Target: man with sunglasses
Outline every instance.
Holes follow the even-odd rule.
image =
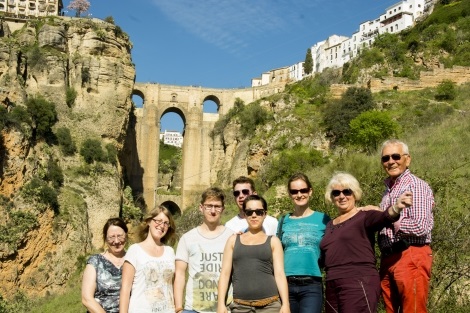
[[[383,143],[381,151],[381,159],[382,165],[388,177],[385,181],[386,188],[380,205],[383,211],[389,208],[393,209],[402,204],[397,200],[403,192],[411,192],[412,205],[401,212],[400,219],[391,226],[381,230],[378,237],[381,256],[380,276],[382,293],[387,313],[400,312],[427,312],[427,304],[432,262],[432,252],[430,247],[431,239],[431,231],[434,223],[432,210],[435,204],[432,190],[426,182],[412,174],[409,169],[411,161],[408,146],[403,142],[393,139]]]
[[[232,231],[221,224],[221,216],[224,209],[224,203],[225,195],[221,189],[213,187],[206,190],[202,194],[199,209],[203,216],[203,220],[202,224],[185,233],[178,242],[178,246],[176,252],[176,263],[174,287],[175,313],[217,312],[217,283],[219,279],[222,260],[222,256],[225,245],[229,237],[233,235]],[[186,285],[185,300],[183,306],[183,298],[187,269],[188,271],[188,280]]]
[[[225,226],[230,229],[239,234],[244,232],[248,229],[248,225],[245,214],[243,210],[243,203],[246,197],[252,194],[256,194],[255,187],[253,180],[245,176],[241,176],[236,179],[232,182],[233,190],[233,194],[237,205],[239,209],[239,213],[227,222],[226,222]],[[267,215],[263,223],[263,229],[266,235],[276,235],[278,224],[277,219],[271,216]]]

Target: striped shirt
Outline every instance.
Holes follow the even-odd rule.
[[[380,249],[391,247],[392,243],[404,238],[411,244],[429,244],[431,241],[431,232],[434,222],[432,210],[435,204],[433,193],[429,185],[421,179],[415,176],[408,169],[398,177],[393,185],[390,186],[392,180],[388,177],[385,181],[386,189],[383,195],[380,206],[382,210],[388,209],[391,205],[395,203],[398,198],[404,191],[412,191],[413,201],[412,206],[404,209],[401,213],[398,229],[394,229],[394,225],[384,228],[379,232],[378,241]]]

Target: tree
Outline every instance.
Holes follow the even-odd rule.
[[[87,0],[72,0],[68,6],[67,8],[71,10],[75,10],[76,12],[76,17],[80,17],[82,13],[88,11],[88,10],[90,7],[90,2]]]
[[[51,133],[51,128],[57,121],[57,114],[56,109],[54,104],[48,101],[41,96],[33,97],[28,99],[26,103],[26,110],[31,118],[31,127],[38,137],[45,138]]]
[[[361,113],[367,111],[372,110],[375,106],[371,92],[369,89],[360,87],[352,87],[347,89],[340,100],[333,101],[326,106],[324,110],[324,123],[326,128],[333,137],[335,143],[341,143],[350,131],[349,123]]]
[[[304,64],[304,72],[305,74],[309,74],[312,73],[313,69],[313,59],[311,50],[310,47],[307,51]]]
[[[388,138],[396,136],[398,133],[399,127],[398,123],[392,120],[387,112],[371,111],[366,111],[359,115],[350,122],[350,131],[349,138],[352,144],[360,146],[369,152],[375,151],[379,144]]]
[[[80,151],[80,155],[82,155],[86,163],[90,164],[94,162],[95,161],[103,161],[105,157],[105,154],[101,146],[101,142],[99,140],[95,139],[86,139],[83,143],[81,148]]]

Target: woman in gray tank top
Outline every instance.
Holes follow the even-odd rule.
[[[218,285],[218,304],[217,313],[228,313],[225,301],[230,280],[233,286],[233,301],[229,306],[230,311],[234,313],[248,312],[267,313],[290,313],[287,282],[284,271],[283,250],[280,240],[274,236],[268,236],[264,233],[262,225],[267,213],[267,204],[264,198],[257,195],[250,195],[244,200],[243,208],[248,224],[248,231],[242,234],[233,235],[228,240],[224,250],[221,273]]]

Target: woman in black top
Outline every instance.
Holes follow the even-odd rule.
[[[268,313],[290,313],[287,282],[284,271],[283,256],[283,251],[281,243],[277,237],[268,236],[264,233],[262,225],[267,213],[267,205],[265,200],[257,195],[250,195],[244,200],[243,208],[248,224],[248,231],[240,235],[235,235],[229,238],[224,250],[221,273],[218,285],[218,306],[217,313],[228,313],[225,304],[225,299],[227,294],[230,278],[232,279],[233,289],[233,301],[229,308],[234,313],[250,311]]]

